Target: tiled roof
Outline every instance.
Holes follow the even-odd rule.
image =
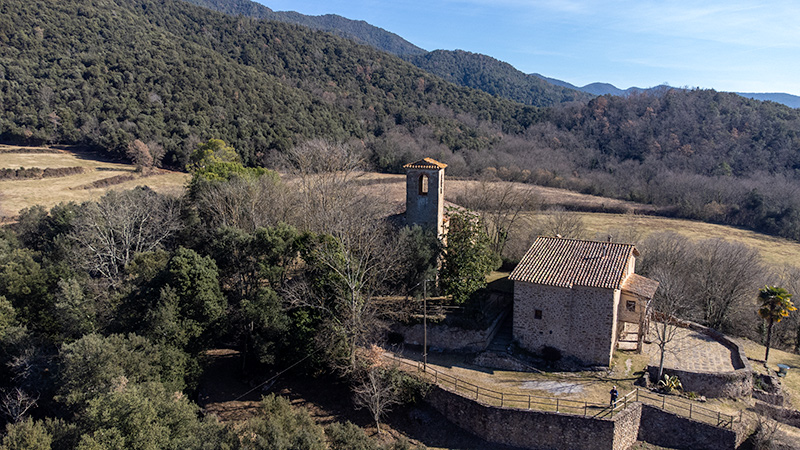
[[[633,244],[626,244],[547,237],[538,237],[519,264],[512,272],[509,278],[514,281],[518,281],[562,287],[580,286],[619,289],[629,258],[638,254]]]
[[[638,295],[647,299],[652,299],[659,285],[659,282],[639,275],[634,273],[629,276],[624,282],[621,289]]]
[[[402,166],[407,169],[443,169],[447,167],[447,164],[442,163],[435,160],[431,158],[427,158],[411,163]]]

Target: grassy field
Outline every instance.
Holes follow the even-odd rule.
[[[52,149],[18,147],[0,145],[0,168],[55,168],[84,167],[85,173],[70,176],[38,179],[8,180],[0,180],[0,215],[11,219],[18,214],[20,210],[38,204],[49,208],[59,203],[72,201],[79,202],[99,198],[110,189],[125,190],[141,185],[145,185],[159,192],[177,194],[181,194],[188,180],[188,174],[161,170],[156,174],[146,177],[136,173],[133,165],[96,159],[96,155],[64,150],[57,150],[51,153],[41,153]],[[83,188],[94,182],[119,175],[132,175],[134,179],[121,183],[99,188]]]
[[[788,264],[800,266],[800,243],[785,239],[734,227],[681,219],[677,219],[646,215],[568,212],[564,214],[578,216],[583,222],[585,230],[582,237],[589,239],[604,240],[610,235],[619,237],[623,240],[634,243],[639,242],[653,232],[674,232],[693,240],[719,238],[744,244],[757,249],[766,263],[777,266]],[[540,213],[529,213],[522,219],[528,224],[532,224]],[[532,225],[522,225],[523,229],[533,229]]]
[[[49,207],[64,201],[83,201],[98,198],[111,189],[125,190],[140,185],[146,185],[159,192],[177,194],[182,193],[189,176],[185,173],[162,171],[158,174],[144,178],[134,172],[133,165],[96,159],[98,155],[43,148],[30,148],[0,145],[0,168],[52,168],[85,167],[86,173],[66,177],[24,180],[0,180],[0,216],[15,217],[21,209],[37,204]],[[797,264],[800,259],[800,243],[732,227],[678,219],[636,214],[581,213],[575,212],[569,214],[579,216],[585,225],[585,238],[604,239],[609,234],[630,236],[638,240],[655,231],[673,231],[693,239],[722,238],[743,243],[758,249],[766,262],[776,265]],[[641,211],[652,210],[650,206],[574,193],[558,189],[514,183],[497,182],[536,196],[546,205],[581,205],[585,207],[610,207]],[[375,191],[385,201],[396,205],[400,213],[405,197],[405,177],[400,175],[365,173],[358,177],[371,191]],[[464,180],[447,180],[447,197],[453,201],[461,193],[474,189],[480,182]],[[134,175],[135,179],[103,188],[83,189],[90,183],[118,175]],[[530,213],[523,219],[529,223],[522,226],[521,239],[528,239],[526,231],[538,213]]]

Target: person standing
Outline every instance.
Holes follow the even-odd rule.
[[[612,388],[610,391],[610,405],[612,408],[617,406],[616,405],[618,396],[618,392],[616,386],[612,386]]]

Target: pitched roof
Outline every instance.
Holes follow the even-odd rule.
[[[516,281],[570,288],[575,285],[580,286],[614,289],[620,288],[629,258],[639,254],[633,245],[616,243],[547,237],[539,236],[532,245],[519,264],[512,272],[509,278]]]
[[[411,163],[402,166],[407,169],[443,169],[447,167],[447,164],[442,163],[435,160],[431,158],[426,157],[421,160]]]
[[[652,299],[659,285],[659,282],[639,275],[634,273],[629,276],[623,283],[621,289],[624,291],[630,292],[644,298],[648,299]]]

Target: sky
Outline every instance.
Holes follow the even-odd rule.
[[[309,15],[336,14],[355,20],[363,20],[396,34],[424,49],[464,50],[488,55],[511,64],[524,73],[537,73],[581,86],[594,82],[607,82],[623,89],[634,86],[644,88],[666,83],[675,87],[696,87],[737,92],[783,92],[800,96],[800,3],[795,0],[692,0],[312,0],[255,0],[277,11],[295,11]]]

